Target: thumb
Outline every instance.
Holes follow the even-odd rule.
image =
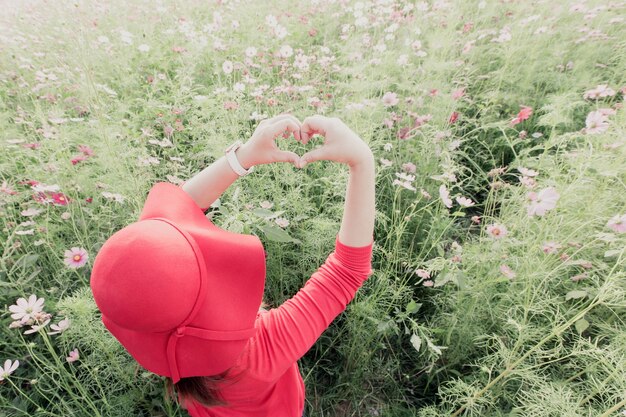
[[[287,162],[291,163],[295,165],[297,164],[300,158],[301,157],[297,154],[293,152],[287,151],[280,151],[280,149],[277,153],[278,159],[278,161],[283,162]]]
[[[306,153],[301,157],[300,158],[300,162],[302,168],[305,164],[323,159],[324,159],[324,155],[325,151],[322,146]]]

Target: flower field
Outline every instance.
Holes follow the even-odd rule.
[[[0,0],[0,403],[0,416],[188,416],[187,412],[165,395],[164,378],[142,369],[103,326],[88,283],[94,258],[109,236],[137,219],[148,190],[158,181],[182,183],[223,155],[224,148],[237,139],[247,141],[260,121],[287,111],[301,120],[312,114],[339,117],[369,145],[376,159],[376,216],[373,273],[346,309],[299,362],[306,389],[306,416],[437,417],[441,416],[614,417],[626,414],[626,2],[591,0],[273,1],[86,1],[58,2]],[[300,170],[287,162],[262,165],[230,186],[207,214],[215,224],[229,231],[259,235],[267,252],[265,300],[274,308],[295,294],[331,252],[342,217],[348,170],[332,161],[315,161]],[[303,146],[292,137],[279,140],[280,148],[302,154],[322,144],[320,137]]]

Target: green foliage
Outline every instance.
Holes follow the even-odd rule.
[[[612,416],[626,409],[626,239],[607,224],[626,207],[626,159],[624,101],[626,46],[620,7],[593,0],[577,6],[566,2],[501,2],[493,1],[370,2],[183,2],[151,4],[77,2],[55,5],[17,6],[0,16],[0,176],[16,193],[0,192],[0,303],[0,361],[19,359],[20,366],[0,383],[0,416],[184,416],[188,413],[165,398],[163,379],[142,369],[104,327],[89,289],[90,266],[100,247],[113,232],[136,220],[148,190],[154,182],[186,179],[216,160],[232,140],[249,138],[258,124],[256,116],[290,112],[301,120],[315,112],[339,117],[365,140],[377,158],[374,274],[299,363],[306,386],[306,409],[309,416]],[[332,250],[341,219],[348,175],[345,167],[319,160],[301,171],[288,164],[264,165],[229,189],[214,205],[212,220],[225,230],[258,235],[267,251],[266,301],[276,307],[296,293]],[[48,335],[50,324],[32,335],[22,333],[28,327],[12,328],[8,307],[31,293],[43,297],[54,324],[67,317],[71,326],[61,334]],[[560,195],[555,208],[540,216],[528,217],[529,191],[519,167],[537,170],[535,193],[552,186]],[[58,185],[70,199],[69,205],[41,205],[27,181]],[[600,109],[613,109],[606,132],[585,134],[587,114]],[[63,263],[64,250],[82,247],[90,254],[87,265],[73,270]],[[414,192],[393,183],[410,163],[415,164]],[[303,145],[287,138],[278,147],[302,154],[322,143],[320,138]],[[597,99],[585,99],[584,92],[605,84],[617,93]],[[95,155],[76,164],[69,162],[79,144],[88,145]],[[280,40],[265,20],[272,13],[289,34]],[[489,235],[487,225],[503,224],[509,232],[499,240]],[[446,209],[438,195],[441,184],[448,188],[454,206]],[[311,57],[308,71],[293,66],[299,52]],[[387,92],[397,93],[399,103],[385,107],[381,101]],[[528,119],[513,123],[522,105],[533,108]],[[294,55],[282,60],[278,54],[283,45],[291,45]],[[471,198],[476,205],[462,208],[454,199],[459,196]],[[221,70],[225,59],[237,65],[231,74]],[[30,218],[22,212],[36,206],[44,211]],[[71,363],[64,359],[76,348],[81,358]],[[255,46],[258,54],[249,60],[244,51]],[[431,119],[415,128],[415,119],[429,115]],[[132,45],[125,42],[122,30],[132,34]],[[465,95],[454,100],[452,92],[462,88]],[[280,216],[290,222],[285,228],[276,223]],[[430,280],[416,274],[417,269],[429,272]],[[557,245],[552,252],[543,246],[550,241]],[[39,143],[35,150],[19,145]]]

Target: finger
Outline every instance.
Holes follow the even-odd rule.
[[[300,167],[302,167],[306,164],[312,162],[326,159],[325,154],[327,149],[323,146],[321,146],[308,152],[303,155],[300,159]]]
[[[266,119],[261,120],[258,125],[259,127],[264,126],[269,123],[270,123],[270,120],[266,118]]]
[[[300,140],[300,128],[301,124],[299,120],[293,116],[289,115],[286,115],[287,117],[282,118],[273,124],[280,123],[283,127],[283,131],[282,135],[286,140],[290,134],[289,132],[293,133],[293,136],[297,139],[295,140]],[[295,123],[296,128],[289,122]]]
[[[330,124],[330,118],[320,115],[314,115],[306,118],[303,122],[301,127],[301,131],[302,143],[304,144],[308,143],[310,137],[315,134],[319,134],[325,136]]]
[[[286,138],[285,139],[290,137],[292,133],[293,133],[295,137],[295,132],[299,132],[299,125],[287,124],[284,123],[290,123],[285,121],[281,123],[283,123],[282,138]]]
[[[300,126],[295,122],[289,119],[285,119],[287,120],[277,122],[270,125],[265,128],[265,133],[269,135],[274,139],[278,136],[282,134],[286,131],[294,132],[300,129]]]
[[[301,122],[293,115],[289,113],[284,113],[273,117],[267,121],[271,123],[273,123],[289,118],[296,122],[297,124],[301,124]]]
[[[297,166],[297,162],[298,163],[300,158],[299,155],[293,152],[279,150],[275,152],[276,158],[276,162],[288,162],[293,164]]]
[[[276,116],[270,118],[266,118],[262,120],[261,121],[258,125],[260,127],[264,127],[267,125],[272,124],[286,117],[292,116],[290,114],[286,113],[283,114],[280,114]]]
[[[285,130],[292,133],[297,141],[301,140],[300,132],[301,122],[294,116],[290,114],[284,114],[276,117],[281,117],[273,123],[284,123],[288,120],[292,120],[298,127],[297,129],[293,129],[290,127],[286,127]],[[283,138],[287,138],[291,135],[286,132],[283,134]]]

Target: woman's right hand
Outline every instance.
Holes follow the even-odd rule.
[[[353,168],[363,162],[373,158],[373,153],[367,144],[354,132],[337,117],[327,117],[320,115],[314,115],[306,118],[301,125],[300,132],[301,142],[306,145],[312,135],[318,134],[324,137],[324,141],[322,145],[302,155],[296,165],[298,168],[302,168],[308,163],[319,160],[330,160],[346,164]]]

